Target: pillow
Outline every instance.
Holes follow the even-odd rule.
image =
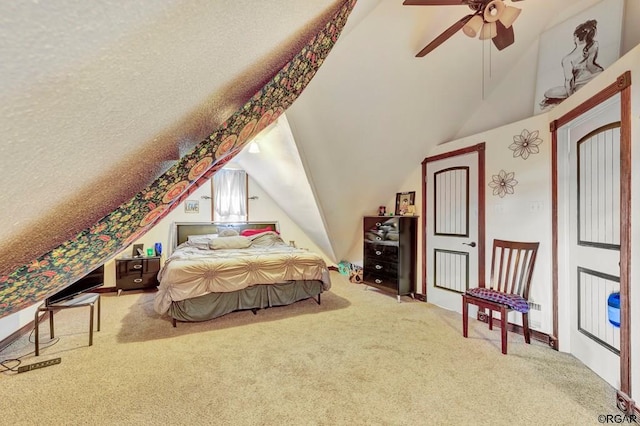
[[[284,246],[286,245],[279,235],[272,231],[267,231],[247,237],[245,237],[251,241],[251,247],[267,247]]]
[[[195,247],[201,249],[206,250],[210,247],[208,245],[210,241],[218,237],[218,234],[204,234],[202,235],[190,235],[185,243],[183,243],[184,246]]]
[[[228,237],[237,236],[239,235],[238,231],[234,229],[229,228],[227,229],[220,230],[218,235],[221,237]]]
[[[243,236],[250,236],[266,232],[273,231],[272,227],[271,226],[267,226],[267,227],[260,229],[246,229],[242,231],[241,231],[240,235]]]
[[[204,242],[202,241],[207,242],[210,240],[219,236],[219,234],[205,234],[201,235],[189,235],[188,237],[188,241],[191,242],[197,242],[195,243]]]
[[[239,249],[248,248],[251,244],[250,240],[242,236],[229,236],[229,237],[213,239],[209,241],[209,248],[213,250],[226,249]]]

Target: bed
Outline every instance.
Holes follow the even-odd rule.
[[[214,223],[174,223],[172,233],[171,249],[158,275],[159,285],[154,301],[154,308],[157,313],[171,317],[174,328],[178,322],[193,322],[210,320],[238,310],[252,310],[255,315],[259,309],[291,304],[305,299],[314,298],[320,305],[322,292],[329,290],[331,286],[329,271],[323,258],[315,253],[288,245],[280,238],[278,222]]]

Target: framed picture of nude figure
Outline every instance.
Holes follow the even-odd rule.
[[[617,0],[604,0],[555,26],[540,35],[538,58],[538,65],[534,103],[534,115],[549,110],[580,89],[618,59],[620,54],[622,18],[624,2]]]

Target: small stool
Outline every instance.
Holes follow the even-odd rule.
[[[100,293],[84,293],[71,299],[62,301],[48,305],[44,304],[38,307],[35,314],[35,356],[39,356],[39,312],[49,312],[50,338],[54,339],[54,311],[65,309],[88,306],[90,307],[89,336],[89,346],[91,346],[93,342],[94,303],[95,305],[97,301],[97,331],[100,331]]]

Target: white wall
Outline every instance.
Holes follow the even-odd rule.
[[[9,315],[1,319],[0,320],[0,341],[6,338],[30,322],[34,320],[34,314],[39,304],[35,304],[30,307]]]
[[[424,155],[428,157],[484,142],[486,146],[485,156],[486,160],[485,180],[486,188],[486,243],[488,257],[486,261],[490,261],[490,249],[493,239],[501,239],[527,241],[539,241],[540,245],[531,288],[530,300],[541,305],[541,311],[532,311],[529,317],[534,328],[547,333],[552,332],[551,245],[551,165],[549,124],[545,115],[534,117],[444,144]],[[524,128],[530,132],[537,131],[543,142],[539,145],[540,153],[530,155],[525,161],[520,157],[513,157],[513,151],[508,148],[516,135],[520,135]],[[500,171],[515,172],[515,178],[518,182],[514,189],[514,194],[508,194],[503,198],[492,194],[492,188],[488,187],[493,175],[497,175]],[[424,215],[420,210],[422,206],[421,167],[420,163],[410,175],[413,182],[407,182],[398,191],[416,191],[416,202],[418,214]],[[422,266],[422,255],[418,261],[419,277]],[[422,282],[417,282],[417,291],[421,291]],[[421,227],[419,241],[421,247],[423,231]],[[490,270],[486,267],[487,281]]]
[[[295,241],[296,246],[300,248],[305,248],[322,256],[328,265],[336,265],[301,229],[279,206],[257,182],[250,180],[249,185],[249,196],[258,196],[258,200],[249,200],[249,215],[251,221],[257,221],[278,220],[282,239],[286,242]]]

